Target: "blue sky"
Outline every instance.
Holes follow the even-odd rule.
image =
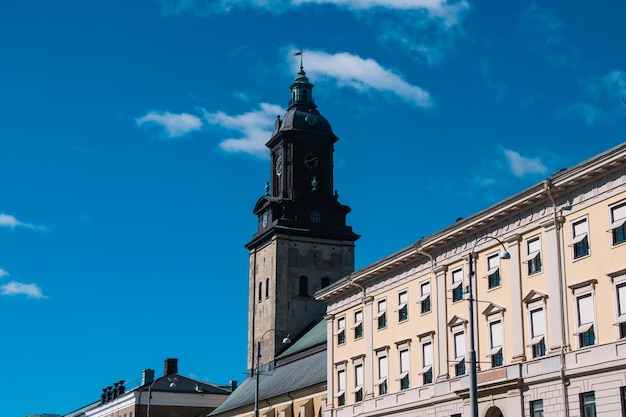
[[[143,368],[154,368],[160,377],[165,357],[178,357],[181,374],[218,383],[245,379],[247,323],[247,243],[257,227],[251,210],[270,175],[265,147],[277,114],[283,115],[299,62],[292,52],[303,48],[304,68],[313,84],[316,103],[340,139],[335,150],[335,183],[342,203],[353,207],[347,221],[362,237],[357,243],[356,268],[365,266],[537,182],[626,140],[626,54],[626,2],[557,1],[333,0],[148,0],[95,2],[24,0],[5,2],[0,9],[0,301],[3,416],[22,416],[28,413],[66,413],[98,399],[100,388],[120,379],[137,381]]]

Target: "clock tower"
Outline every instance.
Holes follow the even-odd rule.
[[[257,342],[261,340],[261,364],[269,363],[284,347],[281,342],[288,332],[294,338],[324,317],[326,304],[314,300],[313,293],[354,271],[354,243],[359,237],[345,221],[350,208],[338,202],[338,193],[333,188],[333,162],[334,144],[338,139],[327,120],[317,109],[312,95],[313,85],[309,82],[302,65],[292,85],[289,106],[283,118],[277,117],[272,135],[266,145],[269,149],[271,159],[270,176],[265,195],[258,200],[253,211],[257,218],[257,231],[246,247],[250,250],[249,283],[249,303],[248,368],[253,369]]]

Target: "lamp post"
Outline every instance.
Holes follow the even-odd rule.
[[[471,412],[471,417],[478,417],[477,374],[477,365],[475,345],[474,301],[475,302],[473,294],[473,278],[474,272],[473,268],[474,260],[474,251],[480,242],[490,239],[497,241],[505,251],[500,255],[500,259],[510,259],[510,255],[502,241],[495,237],[491,236],[486,236],[477,240],[471,251],[468,255],[469,270],[468,277],[468,291],[469,313],[469,323],[470,341],[469,362],[470,366],[469,385],[470,383],[469,393]]]
[[[265,335],[272,331],[276,331],[280,329],[273,328],[268,330],[257,340],[256,351],[256,363],[254,368],[255,370],[255,388],[254,417],[259,417],[259,381],[260,371],[261,349],[261,341]],[[283,344],[290,344],[291,342],[288,334],[283,340]]]

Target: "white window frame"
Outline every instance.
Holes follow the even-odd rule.
[[[572,258],[574,261],[585,258],[591,255],[591,249],[589,231],[589,221],[588,216],[584,216],[571,221],[571,234],[572,238],[569,246],[573,247],[572,248]],[[580,243],[584,241],[586,238],[587,244],[587,253],[582,255],[577,256],[576,251],[576,246]],[[585,226],[577,230],[577,226],[581,225],[585,223]]]
[[[358,310],[354,312],[354,321],[355,319],[354,326],[353,324],[352,328],[354,331],[354,337],[355,339],[359,339],[363,337],[364,330],[363,327],[363,312],[362,310]],[[357,335],[357,330],[360,325],[360,335]]]
[[[543,268],[542,261],[541,239],[541,235],[536,235],[531,237],[526,240],[526,247],[527,255],[523,262],[527,264],[527,275],[530,276],[535,275],[542,272]],[[532,265],[538,260],[539,266],[533,271],[530,270]]]
[[[626,338],[626,269],[613,274],[608,274],[611,278],[614,296],[613,295],[614,304],[615,320],[614,324],[616,327],[616,335],[617,339],[621,339]],[[622,333],[622,328],[625,331]]]
[[[626,239],[617,243],[614,238],[614,231],[617,229],[626,227],[626,201],[620,201],[620,202],[613,204],[609,207],[609,217],[610,221],[609,230],[611,237],[611,247],[619,246],[626,243]],[[616,213],[619,209],[619,212],[616,218]]]
[[[467,333],[466,329],[465,324],[457,324],[450,327],[451,347],[450,352],[452,355],[450,362],[452,366],[456,367],[460,362],[465,361],[465,373],[461,375],[467,374],[467,367],[468,365],[466,360],[467,356]],[[459,345],[459,342],[462,342],[462,346]],[[456,375],[456,372],[454,376],[462,376],[460,375]]]
[[[398,313],[398,321],[400,322],[404,322],[408,321],[409,316],[408,305],[408,291],[409,290],[405,289],[403,290],[398,292],[398,306],[396,310]],[[406,309],[406,318],[402,319],[400,317],[400,312],[404,309]],[[403,300],[404,297],[404,302]]]
[[[456,289],[463,286],[464,278],[463,267],[455,268],[451,273],[451,286],[449,291],[452,293],[451,299],[453,303],[463,301],[463,295],[457,300],[454,299],[454,293]],[[461,289],[461,295],[463,292]]]
[[[410,353],[409,346],[407,345],[403,348],[399,348],[398,355],[399,373],[398,380],[400,384],[400,390],[402,390],[410,388]],[[408,377],[408,387],[402,387],[402,381],[404,378]]]
[[[364,397],[364,391],[363,393],[364,385],[364,380],[363,361],[361,357],[353,361],[354,377],[355,386],[352,392],[355,397],[355,402],[359,402],[363,401]],[[359,397],[359,390],[360,392],[360,400]]]
[[[573,296],[575,327],[574,335],[577,340],[578,347],[582,348],[598,344],[598,332],[595,296],[595,288],[596,280],[590,280],[582,283],[571,285],[570,287]],[[583,346],[581,343],[581,335],[592,330],[594,335],[594,343]],[[581,301],[585,300],[585,311],[580,311]]]
[[[334,396],[337,398],[337,406],[345,406],[347,402],[346,399],[346,366],[345,362],[335,365],[335,372],[337,379],[337,389]],[[340,404],[339,399],[341,397],[343,397],[343,404]]]
[[[341,316],[343,317],[338,317],[337,322],[337,328],[335,332],[335,334],[337,337],[337,345],[345,345],[346,341],[345,332],[346,320],[345,316]],[[341,338],[339,337],[342,332],[343,334],[343,340],[340,344],[339,340]]]
[[[434,361],[434,349],[432,333],[429,333],[429,336],[424,337],[420,339],[422,358],[422,367],[420,371],[420,375],[425,375],[430,371],[432,376]],[[428,383],[429,384],[434,382],[434,378]],[[430,352],[427,351],[429,348]]]
[[[486,256],[486,260],[487,272],[485,277],[488,281],[487,286],[489,291],[501,287],[502,283],[502,277],[500,273],[500,255],[499,250],[498,252],[492,253]],[[497,285],[491,286],[491,276],[498,273],[499,281]]]
[[[387,327],[387,317],[386,313],[387,311],[387,307],[386,298],[384,298],[377,301],[377,313],[375,317],[376,321],[376,325],[378,329],[382,329]],[[382,326],[380,325],[381,319],[384,315],[384,325]]]
[[[379,395],[383,395],[389,392],[389,364],[388,349],[382,349],[376,352],[377,362],[377,366],[378,378],[375,385],[379,387]],[[384,393],[380,393],[380,386],[384,384],[386,389]],[[385,366],[381,366],[382,363]]]
[[[427,280],[420,283],[420,297],[419,301],[420,305],[420,310],[421,314],[429,314],[432,310],[431,286],[430,280]],[[430,304],[428,310],[424,312],[423,304],[427,299]],[[425,288],[427,288],[427,293],[424,292]]]
[[[493,357],[498,354],[502,354],[502,364],[494,366],[492,361],[492,367],[499,367],[505,365],[504,354],[504,327],[502,315],[500,314],[492,318],[490,317],[488,320],[489,337],[490,345],[489,357],[493,360]]]

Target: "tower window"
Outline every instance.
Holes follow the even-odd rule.
[[[330,285],[330,278],[328,277],[322,277],[321,280],[321,288],[324,288]]]
[[[303,275],[299,277],[299,290],[298,295],[301,296],[307,296],[309,295],[308,290],[308,277]]]
[[[269,298],[269,278],[266,279],[265,293],[265,297],[268,298]]]
[[[259,282],[258,287],[258,301],[261,302],[262,300],[262,282]]]

